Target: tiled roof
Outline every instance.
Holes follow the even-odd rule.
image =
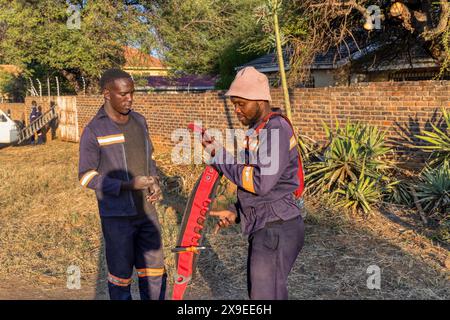
[[[23,70],[19,67],[14,65],[5,64],[1,64],[3,65],[0,65],[0,71],[1,71],[12,74],[17,75],[21,73],[22,71]]]
[[[161,61],[157,58],[150,55],[142,52],[138,49],[130,47],[124,47],[124,51],[125,63],[124,68],[163,68],[165,67]]]
[[[348,40],[345,44],[341,44],[339,48],[334,47],[330,48],[327,52],[316,55],[314,61],[310,67],[312,70],[317,69],[334,69],[344,65],[351,61],[356,62],[363,61],[376,52],[379,56],[375,65],[371,60],[371,65],[366,68],[370,71],[385,70],[395,70],[409,65],[409,67],[436,67],[437,63],[425,50],[416,43],[412,44],[409,50],[404,50],[399,52],[394,50],[382,50],[390,45],[385,42],[372,42],[365,46],[359,46],[352,40]],[[246,66],[253,66],[262,72],[272,72],[278,70],[278,61],[275,53],[271,53],[260,57],[236,68],[238,70]],[[289,70],[289,56],[284,52],[285,69]],[[381,56],[379,52],[385,52]],[[412,66],[409,61],[412,60]]]

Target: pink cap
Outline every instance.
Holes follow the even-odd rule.
[[[227,96],[234,96],[239,97],[250,100],[263,100],[272,101],[271,97],[270,92],[269,82],[267,76],[262,73],[258,71],[253,67],[245,67],[238,72],[228,91],[224,94]]]

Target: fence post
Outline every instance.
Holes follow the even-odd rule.
[[[57,93],[58,98],[60,95],[59,81],[57,76],[55,77],[56,79]]]
[[[47,89],[48,93],[48,97],[50,100],[51,93],[50,84],[50,80],[48,76],[47,77],[47,83],[48,91]]]
[[[38,82],[39,88],[39,95],[41,99],[42,97],[42,85],[39,79],[37,77],[36,81]]]

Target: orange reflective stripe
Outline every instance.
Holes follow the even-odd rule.
[[[143,277],[156,276],[160,276],[164,274],[165,270],[164,266],[163,268],[148,268],[136,269],[138,277]]]
[[[244,189],[253,193],[255,193],[253,178],[253,173],[254,167],[250,166],[245,166],[242,172],[242,184]]]
[[[113,135],[97,137],[97,140],[100,146],[105,146],[118,143],[123,143],[125,142],[125,138],[123,134],[115,134],[117,135]]]
[[[126,286],[130,285],[132,280],[131,278],[125,279],[117,277],[109,273],[108,274],[108,281],[115,285],[120,286]]]
[[[84,187],[86,187],[93,178],[97,175],[99,175],[98,171],[92,170],[84,174],[80,180],[81,185]]]

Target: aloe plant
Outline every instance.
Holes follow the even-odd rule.
[[[349,208],[355,213],[359,210],[362,210],[365,214],[369,214],[371,211],[371,205],[379,201],[381,197],[380,188],[377,186],[378,180],[365,176],[364,165],[360,175],[356,181],[352,181],[347,184],[342,184],[339,188],[335,190],[334,195],[337,199],[336,205],[340,207]]]
[[[444,162],[441,166],[434,168],[428,167],[423,171],[415,189],[417,190],[417,196],[425,212],[431,216],[435,216],[439,219],[444,219],[449,218],[450,214],[450,162]]]
[[[362,163],[365,163],[365,174],[375,179],[379,179],[390,167],[389,162],[384,157],[392,150],[385,145],[384,134],[375,127],[359,124],[352,124],[348,122],[344,128],[340,128],[338,123],[336,123],[336,133],[332,133],[328,126],[324,123],[324,128],[329,142],[322,155],[322,160],[310,164],[307,168],[307,173],[308,187],[312,193],[320,191],[325,192],[330,192],[334,190],[341,184],[345,184],[352,181],[356,181],[362,170]]]
[[[337,121],[334,132],[325,124],[323,124],[329,144],[324,150],[318,161],[312,162],[306,166],[306,179],[309,192],[313,194],[320,192],[331,196],[340,207],[352,208],[354,212],[360,210],[369,213],[372,204],[379,201],[383,189],[389,182],[388,174],[391,164],[386,157],[392,150],[385,143],[385,134],[375,127],[362,124],[347,122],[342,129]]]
[[[413,205],[413,197],[411,193],[411,186],[412,182],[408,180],[404,179],[400,179],[394,176],[390,177],[390,181],[386,184],[384,190],[386,200],[389,202],[401,205],[404,205],[409,207]]]
[[[322,147],[316,141],[309,137],[308,136],[299,134],[297,137],[299,147],[301,154],[302,159],[304,164],[307,164],[320,158],[321,151]]]
[[[428,143],[427,145],[423,146],[416,146],[414,147],[419,148],[426,152],[431,152],[429,164],[434,167],[438,166],[445,162],[450,162],[450,114],[444,107],[442,110],[443,117],[442,117],[446,125],[447,129],[443,130],[434,124],[431,124],[433,131],[423,131],[423,135],[416,135],[416,137]]]

